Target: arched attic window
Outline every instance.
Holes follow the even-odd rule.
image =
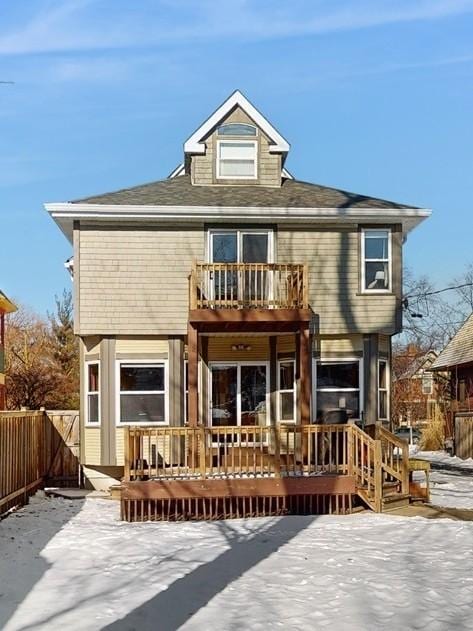
[[[255,126],[249,124],[239,123],[229,123],[221,125],[217,128],[217,134],[220,136],[237,136],[256,137],[257,133],[257,130]]]

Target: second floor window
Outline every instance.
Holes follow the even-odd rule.
[[[222,179],[255,179],[257,176],[257,145],[256,141],[236,141],[238,140],[226,141],[221,140],[217,144],[217,178]]]
[[[391,231],[388,229],[363,229],[362,234],[362,290],[366,292],[387,292],[391,291]]]

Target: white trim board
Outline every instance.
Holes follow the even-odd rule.
[[[290,148],[289,144],[269,122],[250,102],[239,90],[235,90],[226,100],[184,143],[184,149],[185,153],[199,154],[205,154],[205,143],[201,142],[204,137],[235,107],[239,106],[270,139],[274,143],[269,146],[269,151],[275,153],[287,153]]]
[[[367,208],[331,208],[263,207],[175,206],[99,204],[61,202],[44,204],[45,208],[71,242],[73,221],[82,219],[102,222],[120,220],[163,222],[185,222],[232,221],[258,223],[274,222],[283,223],[314,222],[318,223],[381,224],[402,223],[405,235],[431,215],[431,209]]]

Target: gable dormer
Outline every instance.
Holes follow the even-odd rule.
[[[255,185],[273,187],[281,186],[282,171],[289,148],[289,144],[268,121],[240,92],[236,90],[194,133],[184,144],[185,158],[185,172],[191,175],[192,184],[217,186],[233,185]]]

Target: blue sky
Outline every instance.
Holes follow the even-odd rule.
[[[43,209],[43,202],[64,201],[165,177],[181,159],[183,140],[235,89],[239,87],[293,145],[286,165],[297,178],[433,209],[435,214],[412,234],[406,246],[406,262],[418,274],[430,274],[440,288],[473,260],[471,244],[473,201],[473,0],[229,0],[18,0],[14,2],[0,1],[0,81],[14,80],[14,85],[0,83],[0,287],[11,296],[42,312],[52,308],[55,295],[71,284],[62,263],[72,253],[67,241]]]

